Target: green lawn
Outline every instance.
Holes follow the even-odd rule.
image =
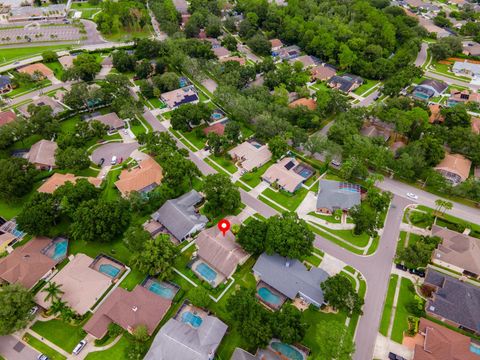
[[[390,322],[393,305],[394,296],[396,287],[398,280],[398,274],[391,274],[388,289],[384,305],[383,313],[380,324],[379,331],[382,335],[387,336],[389,326]]]
[[[60,320],[55,319],[47,321],[38,321],[34,323],[31,329],[37,333],[50,341],[69,353],[71,353],[77,344],[85,337],[85,333],[83,330],[81,325],[75,326],[66,323]]]
[[[329,89],[328,85],[324,82],[318,81],[313,85],[311,86],[313,89],[318,90],[325,89]]]
[[[36,82],[31,82],[31,83],[20,86],[14,89],[5,95],[5,96],[10,98],[14,98],[18,96],[23,95],[29,92],[43,88],[48,86],[52,84],[50,80],[47,79]]]
[[[240,179],[251,187],[253,188],[260,184],[262,180],[261,178],[262,176],[265,172],[273,163],[272,161],[268,161],[268,162],[259,168],[254,171],[245,173],[245,174],[240,177]]]
[[[47,345],[43,343],[28,333],[25,333],[24,337],[23,335],[23,340],[30,345],[30,346],[38,351],[42,354],[46,355],[52,360],[63,360],[67,358],[55,350],[51,348]]]
[[[51,69],[54,73],[54,74],[57,79],[61,79],[62,76],[64,72],[63,66],[61,65],[59,61],[54,61],[56,62],[46,63],[44,64]]]
[[[310,230],[317,234],[334,243],[356,254],[358,254],[363,255],[363,251],[355,248],[351,246],[347,243],[341,241],[327,233],[320,229],[310,224],[307,225],[310,229]]]
[[[156,108],[162,109],[166,107],[166,106],[162,101],[157,98],[152,98],[147,100]]]
[[[102,34],[102,35],[106,40],[110,41],[119,42],[123,42],[130,41],[136,38],[147,38],[151,36],[152,32],[151,26],[147,26],[144,30],[139,31],[127,30],[122,30],[114,34]]]
[[[126,247],[121,239],[115,239],[112,243],[92,242],[88,242],[81,240],[71,241],[69,244],[69,250],[70,254],[83,253],[93,258],[102,253],[110,256],[124,263],[128,264],[131,254],[131,253]]]
[[[307,194],[308,190],[302,187],[293,194],[291,194],[281,190],[277,192],[269,188],[263,191],[262,194],[267,197],[281,205],[291,211],[295,211],[295,210],[300,204]]]
[[[146,277],[146,275],[136,270],[132,269],[125,279],[121,282],[120,287],[125,289],[129,291],[132,291],[135,287],[137,285],[141,283]]]
[[[103,351],[89,353],[86,358],[88,360],[101,360],[122,359],[127,359],[127,349],[130,343],[124,335],[115,345],[107,350]]]
[[[121,172],[121,168],[116,170],[111,170],[106,177],[106,178],[102,186],[104,190],[102,194],[103,198],[107,200],[114,200],[119,198],[120,194],[118,190],[115,185],[115,183],[117,180]]]
[[[42,46],[34,47],[28,47],[8,48],[2,49],[0,55],[0,65],[6,63],[23,59],[39,55],[43,52],[52,50],[54,51],[58,51],[72,48],[72,44],[67,44],[65,45]]]
[[[310,215],[326,221],[330,223],[334,223],[338,224],[341,223],[341,219],[340,216],[337,220],[337,217],[333,215],[329,215],[321,214],[315,212],[311,212],[307,215]]]
[[[364,83],[358,88],[354,91],[355,94],[360,95],[361,95],[369,90],[375,86],[379,81],[374,80],[370,80],[364,79]]]
[[[415,297],[415,292],[413,283],[409,279],[405,278],[401,278],[400,289],[394,320],[391,336],[391,339],[398,343],[402,344],[403,337],[403,333],[408,330],[408,318],[411,314],[407,310],[406,306],[409,302],[414,301]]]
[[[367,234],[363,233],[360,235],[355,235],[352,230],[341,230],[331,229],[318,225],[319,226],[323,228],[325,230],[331,233],[356,246],[363,247],[364,247],[368,244],[369,240],[369,236]]]
[[[183,136],[198,149],[202,149],[205,145],[206,141],[206,137],[200,137],[197,135],[197,131],[195,128],[194,130],[187,132],[181,131],[177,131]]]
[[[238,170],[236,166],[233,164],[232,160],[225,158],[227,157],[221,156],[217,157],[217,156],[212,155],[208,157],[226,170],[231,174],[233,174]]]

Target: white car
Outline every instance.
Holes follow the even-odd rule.
[[[74,349],[72,353],[75,355],[78,355],[85,346],[86,346],[87,342],[86,340],[81,340]]]
[[[406,194],[407,196],[408,197],[415,200],[418,200],[418,196],[415,194],[410,192]]]

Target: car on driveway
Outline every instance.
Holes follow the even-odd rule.
[[[49,360],[49,357],[44,354],[40,354],[39,356],[38,354],[37,360]]]
[[[73,352],[74,355],[78,355],[83,349],[86,346],[87,342],[86,340],[81,340],[74,349]]]
[[[388,359],[391,360],[406,360],[405,358],[395,354],[391,352],[390,352],[388,356]]]
[[[418,196],[416,194],[409,192],[405,195],[408,195],[406,196],[412,199],[417,200],[418,200]]]
[[[101,158],[98,164],[100,166],[102,166],[105,160],[104,158]]]

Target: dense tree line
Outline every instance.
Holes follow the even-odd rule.
[[[124,31],[139,31],[146,27],[150,22],[150,18],[147,10],[144,4],[141,2],[125,0],[117,1],[105,1],[101,3],[102,11],[95,16],[95,21],[98,25],[98,29],[105,34],[115,34]]]

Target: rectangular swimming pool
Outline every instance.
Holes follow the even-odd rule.
[[[99,266],[99,271],[112,278],[115,278],[120,273],[121,269],[114,266],[110,264],[103,264]]]
[[[217,276],[217,272],[210,267],[210,266],[203,262],[200,262],[196,267],[196,271],[205,279],[210,282],[214,281],[215,280]]]

